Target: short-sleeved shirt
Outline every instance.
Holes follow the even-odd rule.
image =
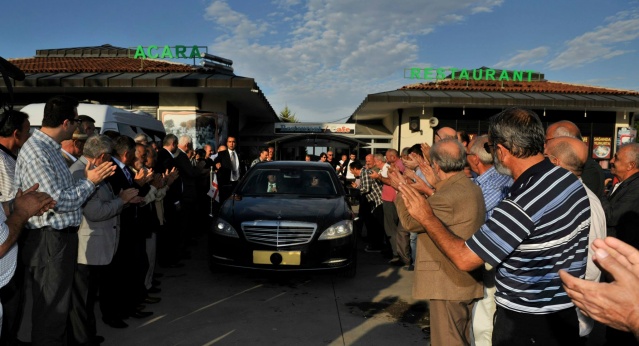
[[[521,313],[546,314],[572,307],[573,304],[563,289],[558,273],[561,268],[575,276],[583,278],[586,270],[590,209],[588,197],[583,186],[576,176],[563,168],[553,165],[546,159],[525,171],[513,184],[508,196],[494,208],[492,216],[465,244],[481,258],[496,268],[496,303],[501,307]]]

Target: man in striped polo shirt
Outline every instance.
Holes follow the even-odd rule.
[[[491,117],[488,131],[489,139],[485,149],[493,155],[496,169],[501,173],[511,175],[515,181],[505,199],[498,204],[489,220],[467,242],[448,231],[435,216],[423,196],[405,184],[400,185],[410,214],[423,225],[429,235],[459,269],[470,271],[486,263],[496,267],[496,297],[497,309],[493,334],[493,345],[541,344],[546,345],[580,345],[576,310],[562,287],[558,272],[560,268],[578,277],[584,278],[586,266],[590,211],[589,202],[585,189],[575,175],[560,167],[554,166],[544,158],[544,129],[536,113],[525,109],[511,108]]]

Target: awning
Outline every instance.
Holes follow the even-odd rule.
[[[280,147],[284,146],[291,147],[299,146],[314,147],[347,147],[351,148],[358,147],[367,147],[368,143],[363,142],[356,139],[340,135],[320,133],[314,133],[310,134],[299,134],[284,136],[265,143],[270,144]]]

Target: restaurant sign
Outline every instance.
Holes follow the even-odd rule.
[[[404,78],[413,79],[436,80],[445,80],[449,75],[451,80],[464,80],[468,81],[472,80],[477,81],[481,80],[488,81],[525,81],[529,82],[534,81],[532,76],[536,73],[531,70],[498,70],[487,68],[467,70],[468,69],[448,68],[434,68],[428,67],[426,68],[412,68],[404,69]]]
[[[274,124],[274,133],[279,134],[295,134],[318,133],[352,134],[355,134],[355,124],[353,123],[348,124],[344,123],[295,123],[282,122]]]
[[[140,45],[136,47],[129,47],[130,52],[135,49],[134,59],[145,59],[149,58],[156,59],[186,59],[201,58],[201,52],[208,52],[208,46],[186,46],[182,45],[170,46],[166,45],[161,47],[156,45],[144,46]]]

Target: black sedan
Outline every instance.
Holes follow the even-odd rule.
[[[328,163],[291,161],[276,161],[256,164],[240,182],[231,197],[224,202],[216,219],[212,225],[209,239],[210,265],[213,271],[219,266],[285,271],[316,270],[337,270],[346,276],[354,276],[356,271],[356,240],[353,230],[354,214],[347,200],[344,189],[339,180],[334,169]]]

